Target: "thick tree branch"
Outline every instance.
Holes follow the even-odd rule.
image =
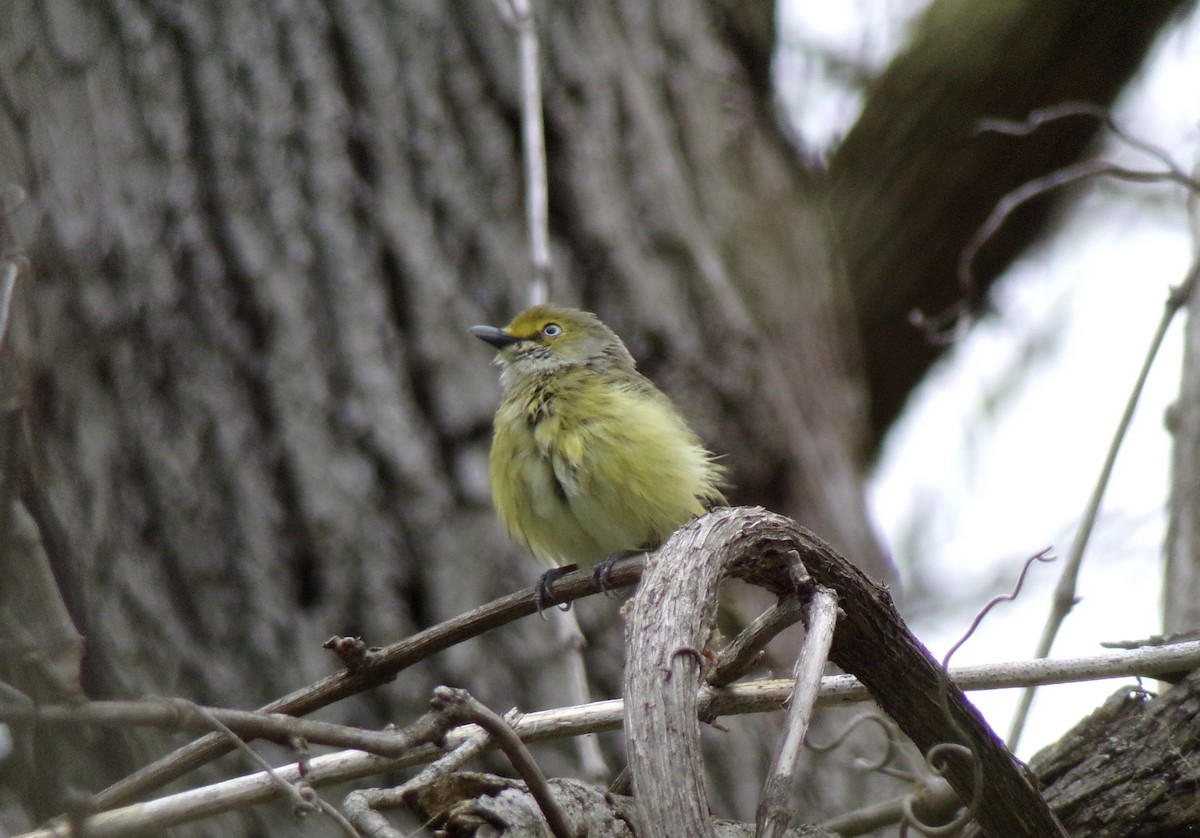
[[[760,509],[719,509],[685,526],[660,550],[640,588],[627,627],[626,725],[631,768],[643,824],[679,824],[690,834],[706,834],[707,814],[698,774],[698,732],[688,716],[676,717],[674,707],[693,707],[700,655],[692,654],[710,628],[714,604],[707,598],[725,572],[783,595],[806,591],[791,557],[798,557],[813,581],[834,591],[844,614],[834,637],[829,659],[862,680],[878,703],[925,754],[948,743],[970,750],[973,760],[950,759],[944,775],[963,800],[977,800],[976,819],[986,834],[1002,837],[1061,835],[1061,828],[1019,765],[926,649],[909,633],[885,589],[875,585],[818,538],[792,521]],[[977,770],[985,778],[981,788],[976,785]],[[669,628],[667,648],[659,635]]]

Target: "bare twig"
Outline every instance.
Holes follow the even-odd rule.
[[[529,588],[491,602],[397,642],[379,649],[363,649],[355,667],[336,673],[259,708],[258,713],[281,713],[296,716],[305,715],[349,696],[357,694],[392,680],[399,672],[457,643],[536,612],[535,589]],[[228,752],[230,746],[221,737],[211,734],[177,750],[93,796],[89,804],[92,811],[100,811],[139,797]],[[568,574],[557,581],[545,605],[569,602],[601,591],[589,569]],[[610,587],[617,588],[636,584],[642,574],[643,558],[633,557],[615,565],[609,578]]]
[[[286,797],[290,797],[292,801],[293,813],[299,815],[319,809],[302,790],[305,785],[302,780],[291,782],[285,781],[264,758],[206,708],[184,699],[173,699],[172,703],[203,720],[211,728],[231,742],[235,749],[244,755],[251,764],[255,765],[271,779]]]
[[[402,756],[422,745],[438,741],[445,732],[444,722],[435,714],[427,714],[403,729],[375,731],[324,722],[299,719],[287,715],[206,707],[180,699],[147,699],[140,701],[120,701],[54,705],[18,704],[0,704],[0,721],[10,724],[20,723],[97,725],[119,727],[157,727],[180,731],[209,731],[217,727],[228,738],[231,734],[239,742],[260,737],[286,746],[296,739],[327,746],[356,749],[389,757]]]
[[[1048,685],[1130,677],[1151,677],[1200,667],[1200,640],[1168,645],[1141,646],[1095,656],[1054,660],[1049,659],[952,667],[950,679],[967,691],[1006,689],[1034,685]],[[149,726],[186,730],[193,728],[186,718],[164,708],[161,698],[139,702],[91,702],[83,704],[41,705],[34,710],[27,702],[0,702],[0,723],[24,723],[38,720],[60,724],[118,727]],[[515,726],[522,737],[531,742],[547,741],[588,732],[604,732],[620,728],[622,700],[608,699],[581,706],[526,713]],[[792,679],[763,679],[715,689],[703,686],[699,693],[698,708],[702,718],[781,710],[794,688]],[[857,678],[847,675],[823,677],[818,704],[832,706],[869,700],[870,694]],[[441,750],[422,746],[408,749],[397,747],[402,765],[414,765],[437,757]],[[228,715],[248,712],[207,708],[237,731],[241,724]],[[448,748],[461,746],[463,728],[445,735]],[[399,733],[359,731],[395,738]],[[379,741],[371,747],[388,750],[387,742]]]
[[[489,733],[524,780],[529,791],[541,810],[555,838],[577,838],[549,788],[545,777],[509,721],[492,711],[474,698],[466,690],[444,687],[435,688],[432,705],[435,710],[443,710],[450,717],[458,721],[477,724]]]
[[[561,662],[566,670],[569,699],[576,704],[587,704],[591,699],[583,658],[583,650],[586,644],[586,640],[578,623],[574,610],[556,613],[555,626],[556,636],[565,653]],[[602,782],[610,773],[596,739],[590,735],[576,738],[575,744],[576,750],[584,776],[595,782]]]
[[[910,824],[925,834],[935,836],[954,834],[976,817],[982,799],[984,778],[982,760],[969,746],[955,742],[945,742],[934,747],[926,754],[926,764],[934,776],[944,776],[951,754],[963,757],[971,763],[974,779],[974,787],[971,799],[963,811],[948,823],[939,826],[925,823],[916,812],[915,794],[906,796],[903,803],[904,824]],[[1045,548],[1025,561],[1011,593],[995,596],[980,610],[960,639],[952,645],[943,658],[941,667],[946,674],[939,687],[939,702],[948,726],[964,743],[968,737],[954,717],[949,702],[949,665],[953,656],[973,635],[988,613],[1001,602],[1015,602],[1034,563],[1055,561],[1051,548]]]
[[[546,303],[551,289],[552,267],[549,245],[548,220],[548,196],[539,50],[536,22],[528,0],[495,0],[504,20],[517,32],[521,79],[520,92],[526,187],[526,210],[530,239],[531,258],[534,274],[530,289],[530,305]]]
[[[1150,676],[1200,667],[1200,640],[1176,645],[1130,650],[1077,659],[1048,660],[956,667],[949,672],[953,681],[965,689],[1004,689],[1033,683],[1048,684],[1134,676]],[[212,814],[264,803],[279,797],[272,781],[262,773],[235,778],[88,818],[88,838],[114,838],[137,830],[153,831]],[[527,713],[512,725],[525,743],[544,742],[575,735],[619,729],[623,716],[623,701],[613,699],[587,705]],[[308,764],[305,778],[314,788],[431,762],[446,752],[429,744],[392,760],[354,750],[313,757]],[[697,697],[697,711],[701,718],[780,710],[795,690],[790,679],[773,679],[714,689],[702,686]],[[869,692],[854,676],[842,675],[824,677],[818,702],[823,707],[871,699]],[[442,746],[452,751],[486,734],[481,728],[469,724],[447,732]],[[87,709],[98,705],[88,704],[72,715],[70,706],[40,708],[44,718],[84,724]],[[66,838],[72,833],[37,830],[17,838]],[[288,783],[301,775],[294,765],[275,769]],[[8,711],[19,709],[0,706],[0,722]]]
[[[431,763],[419,773],[399,786],[388,789],[373,789],[363,790],[368,794],[372,807],[387,808],[403,805],[406,797],[437,778],[451,773],[492,746],[493,742],[491,734],[481,728],[447,754]],[[503,718],[511,725],[515,725],[523,714],[511,709]]]
[[[0,266],[0,349],[4,346],[5,339],[7,332],[11,315],[11,304],[19,273],[19,261],[14,258],[7,258]]]
[[[209,709],[183,699],[172,699],[170,703],[201,719],[219,734],[227,738],[251,763],[259,768],[292,803],[293,814],[299,818],[318,811],[330,818],[341,831],[352,838],[358,838],[357,832],[337,809],[322,799],[304,779],[304,764],[299,765],[299,776],[290,782],[282,778],[274,768]],[[86,821],[72,827],[86,834]]]
[[[794,668],[795,688],[790,702],[783,738],[774,759],[758,803],[756,819],[756,836],[763,838],[778,838],[783,835],[792,819],[790,801],[801,750],[819,691],[822,673],[826,664],[838,615],[837,597],[832,591],[816,585],[808,604],[807,629],[803,646]]]
[[[730,684],[744,676],[754,667],[763,655],[763,649],[775,636],[801,619],[804,613],[803,605],[797,597],[789,595],[781,598],[758,617],[731,642],[721,649],[717,662],[707,671],[705,679],[710,686],[719,687]]]
[[[484,730],[479,729],[448,753],[431,763],[418,774],[396,787],[361,789],[348,793],[343,804],[353,825],[370,838],[405,838],[376,810],[403,806],[410,795],[437,779],[453,772],[488,748],[492,743],[492,736]],[[522,715],[514,709],[504,716],[504,720],[514,725]]]
[[[975,129],[980,133],[998,133],[1016,136],[1027,136],[1044,125],[1063,118],[1075,116],[1083,116],[1102,121],[1112,134],[1128,145],[1146,154],[1163,165],[1164,169],[1159,179],[1172,180],[1194,191],[1200,191],[1200,182],[1175,162],[1167,151],[1161,147],[1137,137],[1124,129],[1113,117],[1109,110],[1087,102],[1068,102],[1033,111],[1025,121],[1020,122],[998,119],[985,119],[978,122]]]
[[[936,818],[949,818],[961,808],[961,802],[954,790],[941,778],[931,777],[922,781],[920,787],[913,793],[864,807],[858,810],[840,815],[822,822],[821,826],[846,838],[870,833],[888,826],[903,822],[908,812],[918,812],[922,821],[928,822]]]
[[[1174,162],[1164,150],[1125,131],[1106,110],[1086,103],[1067,103],[1033,112],[1026,121],[982,120],[977,125],[977,132],[1024,136],[1055,120],[1076,116],[1084,116],[1102,121],[1114,136],[1133,148],[1146,154],[1163,167],[1157,170],[1134,169],[1104,160],[1082,161],[1029,181],[1014,189],[999,200],[988,217],[960,252],[957,275],[964,297],[959,303],[934,317],[915,310],[910,316],[911,322],[926,331],[929,338],[939,344],[951,343],[966,333],[975,301],[977,284],[974,275],[974,262],[979,253],[1008,220],[1016,209],[1035,198],[1069,185],[1104,176],[1123,181],[1141,183],[1174,183],[1185,187],[1191,195],[1200,192],[1200,181]]]
[[[1187,308],[1181,381],[1175,404],[1167,414],[1173,449],[1168,506],[1168,516],[1164,555],[1162,608],[1164,630],[1175,632],[1195,628],[1200,622],[1200,602],[1196,597],[1197,533],[1196,518],[1197,472],[1196,463],[1200,455],[1200,435],[1197,423],[1200,398],[1200,354],[1195,349],[1200,331],[1200,296],[1184,301]],[[1191,191],[1187,195],[1186,214],[1193,260],[1200,261],[1200,191]],[[1200,176],[1200,154],[1193,163],[1195,175]]]
[[[991,120],[980,123],[979,130],[1023,136],[1052,121],[1070,116],[1084,116],[1103,121],[1117,138],[1154,159],[1162,168],[1154,171],[1132,169],[1102,160],[1085,161],[1026,183],[1004,196],[961,253],[957,272],[966,298],[939,318],[929,319],[918,313],[913,320],[926,327],[934,338],[937,331],[954,338],[965,330],[975,288],[973,265],[978,253],[1020,205],[1051,190],[1092,177],[1103,176],[1134,182],[1171,182],[1185,187],[1191,201],[1200,190],[1200,181],[1176,164],[1163,149],[1135,137],[1121,128],[1106,110],[1084,103],[1069,103],[1035,112],[1023,123]],[[1107,453],[1101,472],[1084,513],[1055,591],[1052,608],[1035,653],[1037,657],[1046,657],[1063,622],[1075,604],[1078,573],[1115,461],[1147,377],[1173,317],[1192,294],[1200,265],[1200,260],[1190,270],[1179,288],[1172,289],[1163,314]],[[1016,749],[1032,704],[1034,691],[1028,688],[1021,697],[1008,738],[1009,748]],[[952,322],[955,328],[946,333],[947,324]]]
[[[1173,319],[1192,294],[1200,276],[1200,259],[1190,268],[1182,283],[1169,294],[1157,328],[1115,431],[1095,486],[1085,509],[1053,596],[1052,608],[1035,652],[1037,658],[1047,658],[1060,628],[1077,601],[1077,581],[1084,553],[1092,532],[1118,453],[1123,442],[1150,371]],[[1034,688],[1023,691],[1008,738],[1008,744],[1011,750],[1017,749],[1033,700]]]
[[[1138,639],[1113,641],[1102,641],[1098,644],[1103,648],[1120,649],[1134,649],[1148,647],[1157,647],[1193,641],[1200,640],[1200,628],[1190,631],[1161,634]]]
[[[372,802],[370,792],[379,790],[357,790],[349,793],[344,800],[343,806],[352,825],[363,838],[406,838],[405,834],[394,827]]]

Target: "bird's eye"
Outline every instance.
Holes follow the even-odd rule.
[[[563,331],[561,326],[556,323],[548,323],[541,329],[543,337],[552,338],[561,335]]]

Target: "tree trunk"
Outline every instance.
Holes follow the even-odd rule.
[[[1168,633],[1194,632],[1200,628],[1200,297],[1193,284],[1186,309],[1187,315],[1182,380],[1179,398],[1171,410],[1167,420],[1174,439],[1165,559],[1163,598],[1164,630]]]
[[[497,392],[489,355],[464,329],[478,322],[503,322],[523,306],[529,272],[524,242],[514,39],[488,1],[450,3],[212,5],[15,3],[0,46],[7,92],[1,166],[33,195],[15,222],[36,272],[26,291],[35,339],[27,347],[39,488],[65,531],[68,551],[51,559],[76,573],[87,596],[75,622],[88,639],[86,692],[96,698],[167,694],[233,707],[255,707],[337,667],[320,643],[334,633],[385,643],[531,582],[538,569],[501,535],[486,495],[486,459]],[[865,515],[857,441],[865,400],[837,334],[850,326],[838,318],[812,181],[778,130],[763,72],[774,44],[769,39],[730,46],[740,11],[636,2],[541,7],[557,299],[599,311],[735,470],[739,496],[793,512],[879,575],[886,570]],[[436,683],[466,685],[492,706],[550,707],[567,700],[550,631],[531,620],[407,672],[401,681],[333,710],[340,719],[401,718],[414,713]],[[617,693],[620,654],[613,607],[580,609],[597,646],[589,666],[603,696]],[[73,783],[94,790],[166,747],[160,737],[136,735],[132,751],[75,763]],[[61,810],[65,765],[54,760],[44,808]],[[549,773],[570,772],[567,760],[546,755]],[[739,744],[742,763],[761,746]],[[780,280],[801,277],[802,294]]]

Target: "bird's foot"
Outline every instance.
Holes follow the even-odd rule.
[[[577,569],[577,565],[572,564],[563,566],[556,566],[544,572],[539,578],[534,587],[534,602],[539,616],[543,619],[547,619],[544,613],[545,607],[551,603],[552,597],[552,587],[555,581],[567,573]],[[571,602],[561,603],[561,611],[570,611]]]
[[[635,550],[630,550],[616,553],[607,557],[598,564],[593,573],[593,579],[607,597],[615,600],[616,594],[611,580],[611,576],[614,566],[621,560],[641,554],[645,551]]]

